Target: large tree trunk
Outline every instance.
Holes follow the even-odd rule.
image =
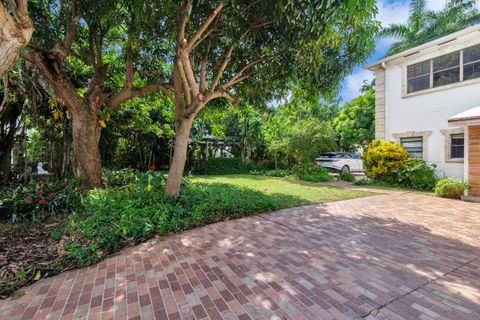
[[[175,141],[172,161],[170,167],[166,186],[165,191],[166,194],[172,196],[178,196],[180,191],[181,178],[182,178],[186,161],[190,130],[193,122],[193,115],[192,117],[180,120],[177,126],[176,131]]]
[[[82,177],[82,186],[88,190],[95,188],[101,188],[104,186],[102,180],[102,166],[100,152],[98,148],[101,131],[101,127],[98,122],[97,115],[91,110],[95,108],[83,107],[85,108],[77,108],[73,115],[72,123],[73,149],[75,165],[75,175],[81,177]]]
[[[15,139],[15,135],[17,128],[15,127],[11,127],[9,132],[7,136],[0,142],[1,149],[0,156],[0,182],[7,183],[11,178],[11,153],[14,145]]]
[[[21,0],[18,4],[14,17],[9,13],[3,3],[4,2],[0,2],[0,75],[4,74],[7,70],[15,64],[15,62],[19,55],[21,48],[28,44],[32,36],[34,29],[33,23],[28,15],[27,8],[27,0]]]
[[[67,174],[70,157],[70,147],[69,138],[70,138],[69,134],[70,134],[68,129],[69,127],[69,123],[66,118],[67,117],[64,117],[63,122],[63,127],[62,148],[62,161],[60,173],[60,178],[64,178]]]

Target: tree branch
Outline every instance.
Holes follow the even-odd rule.
[[[207,60],[205,57],[201,62],[201,67],[200,86],[200,91],[203,95],[205,93],[206,87],[206,75],[207,69],[206,71],[207,64]]]
[[[190,88],[192,92],[193,97],[196,98],[199,94],[199,88],[194,75],[193,70],[190,63],[190,60],[187,54],[183,54],[181,57],[185,75],[187,79]]]
[[[218,90],[214,92],[205,99],[206,101],[207,102],[208,102],[217,98],[224,98],[228,100],[234,104],[237,102],[235,98],[230,95],[230,94],[223,90]]]
[[[160,90],[169,97],[171,98],[170,92],[169,92],[172,87],[170,83],[162,83],[160,84],[150,84],[140,88],[134,87],[126,88],[122,89],[119,93],[112,97],[108,102],[108,106],[112,108],[116,108],[126,101],[136,97],[139,97],[157,90]]]
[[[177,58],[177,67],[181,82],[181,84],[183,92],[183,96],[185,97],[185,101],[186,105],[190,105],[192,102],[191,91],[189,87],[184,68],[181,58]]]
[[[227,88],[238,82],[237,80],[241,77],[244,72],[252,67],[257,64],[271,58],[276,56],[280,54],[271,54],[255,60],[254,60],[246,65],[231,78],[228,82],[221,86],[222,90]]]
[[[214,10],[213,12],[207,19],[200,27],[197,31],[195,35],[188,41],[187,46],[186,45],[187,50],[191,50],[193,46],[199,39],[215,18],[221,11],[224,5],[223,1],[221,1]]]
[[[56,43],[52,49],[52,52],[57,55],[59,59],[64,60],[68,55],[70,53],[75,36],[79,20],[80,20],[80,16],[78,12],[75,0],[72,0],[72,7],[71,18],[67,26],[64,40],[60,43]]]
[[[190,0],[185,3],[181,18],[179,33],[178,38],[178,43],[183,45],[186,44],[185,35],[186,26],[188,18],[189,15],[192,8],[192,0]]]
[[[223,74],[223,73],[231,59],[231,56],[233,51],[234,45],[232,45],[228,49],[223,62],[214,79],[211,85],[210,91],[214,91]]]
[[[203,41],[212,33],[219,27],[223,24],[223,21],[220,21],[220,22],[216,24],[211,28],[197,41],[193,44],[192,49],[196,47]],[[245,12],[260,2],[260,0],[256,0],[238,12],[234,17],[230,18],[230,20],[234,20],[240,16]]]

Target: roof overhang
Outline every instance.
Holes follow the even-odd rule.
[[[480,24],[478,24],[473,26],[434,40],[399,53],[391,56],[389,56],[375,62],[365,66],[365,70],[366,69],[374,71],[379,69],[380,67],[384,67],[388,61],[389,62],[398,59],[406,58],[417,54],[424,51],[428,51],[428,49],[433,49],[443,45],[445,45],[454,41],[461,37],[465,36],[472,33],[480,31]]]
[[[460,113],[449,118],[448,120],[449,126],[463,126],[480,125],[480,106],[478,106]]]

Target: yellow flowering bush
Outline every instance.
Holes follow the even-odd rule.
[[[366,176],[375,180],[390,180],[393,178],[396,181],[395,172],[405,167],[411,157],[404,147],[393,142],[386,141],[375,140],[371,142],[363,156],[364,162],[364,168]]]

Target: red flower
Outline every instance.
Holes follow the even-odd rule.
[[[38,201],[38,204],[42,206],[46,205],[47,204],[47,200],[42,199]]]
[[[156,171],[157,169],[158,168],[154,165],[153,165],[148,168],[148,169],[152,171]]]
[[[36,192],[36,196],[42,196],[44,193],[45,192],[41,189]]]

